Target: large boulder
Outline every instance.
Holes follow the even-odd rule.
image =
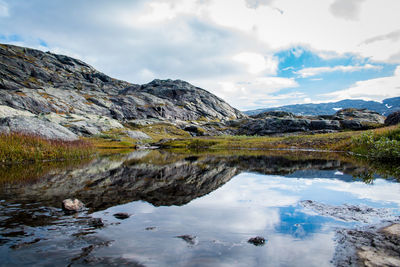
[[[348,109],[343,109],[335,113],[334,118],[339,121],[342,129],[358,130],[362,130],[374,128],[378,126],[383,126],[385,118],[380,114],[376,112],[365,109],[356,109],[350,108]]]
[[[9,133],[16,132],[26,134],[30,134],[40,136],[47,139],[58,140],[72,141],[78,139],[78,136],[66,128],[58,124],[36,117],[18,116],[12,117],[0,118],[0,133]]]
[[[290,112],[281,111],[277,110],[279,111],[269,111],[265,112],[250,116],[250,117],[255,118],[267,118],[271,117],[288,118],[294,118],[295,116],[294,114]]]
[[[368,122],[372,123],[383,124],[385,119],[382,115],[377,112],[365,109],[358,109],[350,108],[348,109],[342,109],[335,113],[334,117],[339,120],[356,120],[364,122]]]
[[[268,118],[264,119],[253,119],[245,120],[239,127],[239,134],[252,135],[268,135],[281,133],[298,132],[302,132],[310,130],[311,121],[306,119],[288,118]]]
[[[397,112],[394,112],[387,116],[387,117],[385,121],[385,125],[389,125],[388,126],[392,125],[396,125],[400,123],[400,111],[395,111]]]

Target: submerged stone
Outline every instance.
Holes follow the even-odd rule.
[[[126,213],[115,213],[113,216],[118,219],[122,220],[126,219],[130,217],[130,214]]]
[[[264,245],[266,241],[265,238],[261,237],[262,236],[259,236],[251,238],[248,240],[248,243],[252,244],[256,246],[262,246]]]

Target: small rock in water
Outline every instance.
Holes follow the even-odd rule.
[[[157,228],[155,227],[146,227],[145,230],[149,231],[154,230]]]
[[[248,241],[248,243],[250,243],[256,246],[263,246],[265,243],[265,238],[261,237],[262,236],[258,236],[256,237],[250,238]]]
[[[63,199],[62,206],[63,210],[70,212],[77,212],[81,210],[84,206],[84,205],[80,200],[76,199],[65,199],[64,201]]]
[[[188,243],[188,244],[192,245],[196,245],[197,243],[197,238],[196,236],[188,235],[179,235],[181,236],[176,236],[176,237],[181,239]]]
[[[104,223],[101,218],[91,218],[88,223],[89,226],[97,228],[105,226],[104,225]]]
[[[126,213],[115,213],[113,216],[118,219],[122,220],[126,219],[130,217],[130,214]]]

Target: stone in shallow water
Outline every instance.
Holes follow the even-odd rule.
[[[179,235],[181,236],[176,236],[176,237],[181,239],[188,243],[188,244],[192,245],[196,245],[198,243],[197,238],[196,236],[188,235]]]
[[[256,246],[262,246],[264,245],[266,241],[265,238],[261,237],[262,236],[259,236],[251,238],[248,240],[248,243],[250,243]]]
[[[89,226],[96,228],[103,227],[104,225],[104,223],[101,218],[91,218],[88,223]]]
[[[126,219],[130,217],[130,214],[121,212],[122,213],[115,213],[113,216],[118,219],[122,220]]]
[[[63,199],[62,206],[63,210],[71,212],[77,212],[83,209],[84,205],[80,200],[76,199],[65,199],[64,201]]]

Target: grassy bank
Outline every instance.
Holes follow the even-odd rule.
[[[86,158],[95,153],[95,147],[89,142],[81,140],[73,141],[48,140],[37,136],[18,133],[12,133],[10,134],[0,134],[0,162],[6,163],[9,162],[13,162],[34,161],[34,162],[46,160],[72,160]]]
[[[352,151],[359,155],[365,156],[369,159],[376,159],[388,161],[399,161],[400,157],[400,125],[390,127],[378,129],[373,131],[368,131],[364,132],[360,135],[352,139]]]
[[[247,149],[309,149],[335,151],[345,151],[352,152],[373,159],[380,159],[385,160],[389,159],[398,160],[400,157],[400,126],[392,126],[368,131],[356,131],[322,134],[308,135],[310,134],[278,137],[254,136],[229,136],[207,137],[185,138],[170,140],[162,143],[162,146],[166,148],[199,150],[203,149],[220,150]]]

